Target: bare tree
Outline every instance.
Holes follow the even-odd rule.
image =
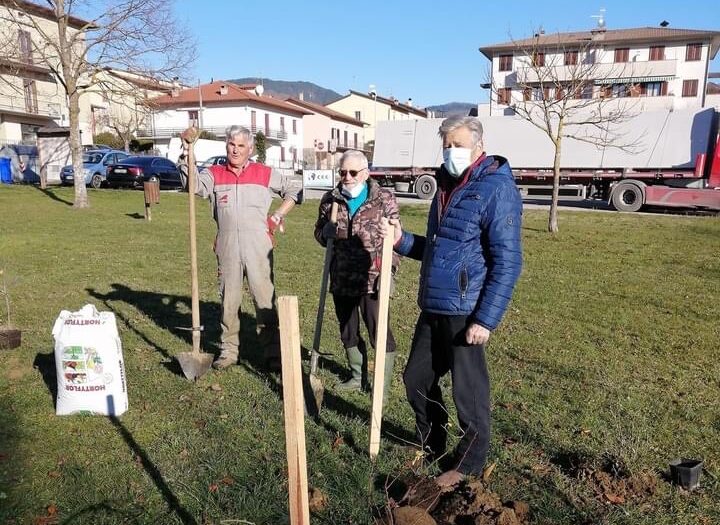
[[[603,50],[600,42],[592,39],[571,41],[560,34],[547,36],[538,31],[532,39],[514,41],[513,55],[519,63],[512,88],[492,80],[492,91],[498,103],[508,105],[513,113],[536,127],[548,136],[554,147],[552,197],[547,231],[554,233],[558,232],[558,206],[563,140],[567,138],[592,144],[600,149],[610,147],[628,151],[636,151],[638,139],[627,136],[622,125],[636,115],[635,107],[637,87],[619,79],[630,79],[632,66],[625,62],[602,63]]]
[[[146,128],[153,109],[152,98],[172,91],[174,84],[153,79],[122,71],[108,69],[97,74],[98,78],[103,77],[95,83],[96,92],[102,99],[107,107],[105,111],[95,123],[113,131],[123,143],[125,151],[129,151],[130,141],[135,138],[139,130]]]
[[[82,174],[82,149],[80,135],[80,99],[83,94],[98,88],[120,95],[100,73],[108,68],[130,71],[146,77],[167,80],[188,75],[187,67],[195,61],[195,43],[188,30],[175,19],[172,10],[173,0],[48,0],[42,5],[22,0],[0,0],[0,4],[8,8],[5,23],[20,29],[33,31],[32,50],[34,62],[48,68],[56,78],[66,95],[69,111],[70,143],[75,174]],[[83,178],[77,175],[74,179],[75,193],[74,206],[80,208],[90,206]],[[44,17],[28,16],[38,13],[42,12]],[[51,25],[44,23],[49,17]]]

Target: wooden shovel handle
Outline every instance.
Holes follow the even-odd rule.
[[[197,178],[194,150],[193,144],[197,138],[197,129],[192,127],[182,132],[183,140],[188,144],[188,172],[189,218],[190,251],[191,273],[191,293],[192,327],[200,327],[199,295],[196,230],[195,205],[196,178]],[[192,334],[193,352],[200,353],[201,337],[200,330],[193,328]]]

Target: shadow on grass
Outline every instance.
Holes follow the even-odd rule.
[[[73,206],[74,202],[64,199],[56,195],[52,189],[47,188],[43,189],[39,185],[34,187],[51,199],[60,202],[69,206]]]
[[[6,496],[0,505],[0,523],[11,523],[11,519],[21,514],[21,503],[27,499],[27,494],[17,490],[15,486],[19,484],[26,467],[23,463],[23,458],[19,457],[17,451],[17,445],[20,440],[18,421],[13,403],[7,393],[2,393],[0,397],[0,442],[0,492]]]
[[[145,451],[137,442],[130,433],[116,416],[110,415],[109,419],[127,444],[130,449],[139,460],[143,468],[151,479],[166,502],[169,509],[175,513],[184,525],[196,525],[198,523],[190,513],[182,506],[177,498],[165,481],[160,471],[157,467],[150,459]],[[107,396],[108,414],[114,414],[115,410],[113,396]]]
[[[120,283],[113,283],[111,292],[103,294],[91,288],[86,289],[91,296],[101,301],[131,330],[168,360],[165,366],[176,375],[183,376],[180,366],[168,350],[157,345],[150,338],[135,327],[112,303],[116,301],[121,301],[132,306],[150,318],[159,327],[168,331],[191,345],[191,332],[178,327],[190,325],[189,313],[191,300],[189,296],[172,295],[153,292],[134,290]],[[240,326],[241,347],[238,365],[257,377],[266,379],[271,390],[282,400],[281,374],[269,372],[265,369],[263,348],[256,332],[255,318],[242,311]],[[331,410],[344,417],[370,419],[369,411],[362,409],[330,391],[326,388],[320,415],[310,413],[314,420],[332,434],[340,431],[322,418],[322,410]],[[219,332],[220,305],[216,302],[200,302],[201,319],[209,322],[203,336],[205,349],[212,345],[219,347]],[[383,423],[383,433],[388,440],[402,444],[407,444],[415,439],[414,434],[386,419]],[[304,391],[307,399],[312,395],[307,376],[305,374],[303,380]],[[327,359],[322,362],[335,372],[342,370],[332,361]],[[356,452],[366,455],[367,451],[353,447]],[[304,357],[310,353],[305,347],[302,352]],[[350,445],[352,439],[348,436],[346,442]]]
[[[126,213],[125,215],[130,218],[135,219],[145,219],[145,217],[144,215],[137,212],[133,213]]]

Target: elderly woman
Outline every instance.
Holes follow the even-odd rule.
[[[338,390],[359,390],[368,388],[367,373],[367,348],[360,334],[360,316],[362,316],[370,338],[370,342],[374,349],[378,317],[378,304],[379,276],[383,238],[379,231],[381,218],[399,219],[398,205],[392,192],[384,189],[369,177],[367,157],[360,151],[348,150],[342,156],[340,162],[340,182],[334,189],[326,193],[321,200],[314,234],[319,243],[325,246],[328,239],[334,239],[330,290],[332,294],[339,324],[341,340],[345,349],[350,371],[350,378],[338,386]],[[388,327],[384,400],[389,388],[395,356],[395,341],[392,333]],[[332,203],[338,204],[337,224],[330,222]],[[397,269],[400,260],[397,255],[393,255],[393,275]]]

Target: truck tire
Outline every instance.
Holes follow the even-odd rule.
[[[628,182],[622,182],[615,187],[612,194],[612,204],[618,211],[633,212],[639,211],[643,204],[643,191],[638,185]]]
[[[416,194],[420,199],[427,200],[432,199],[436,192],[437,188],[437,183],[435,178],[430,175],[426,174],[421,176],[415,181],[414,185],[414,189]]]

